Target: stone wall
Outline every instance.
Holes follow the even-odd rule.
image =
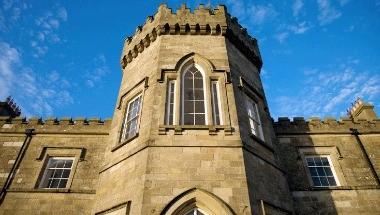
[[[316,118],[306,121],[301,118],[294,118],[292,122],[287,118],[281,118],[274,125],[279,144],[279,155],[282,166],[287,172],[289,184],[293,197],[296,214],[380,214],[380,189],[378,181],[379,173],[379,166],[378,151],[380,136],[380,120],[376,119],[371,121],[361,120],[357,121],[346,118],[336,120],[329,118],[323,120]],[[337,178],[340,184],[336,187],[321,188],[313,187],[311,182],[308,178],[308,170],[304,158],[305,154],[312,155],[326,155],[330,156]],[[357,129],[359,133],[358,137],[364,146],[365,152],[361,149],[360,144],[351,129]],[[371,163],[376,171],[376,174],[371,170]],[[371,162],[368,162],[365,154],[367,154]]]
[[[0,118],[0,146],[1,154],[0,159],[2,175],[8,174],[25,139],[25,129],[35,129],[34,134],[28,143],[28,147],[15,174],[12,182],[7,190],[4,200],[0,207],[0,214],[88,214],[91,212],[98,183],[100,166],[104,158],[104,153],[110,122],[110,120],[103,122],[98,119],[87,120],[81,119],[72,120],[70,119],[62,119],[60,120],[50,119],[43,121],[36,119],[23,120],[18,118],[11,120],[4,118]],[[59,189],[47,190],[38,188],[40,176],[44,169],[44,166],[49,156],[66,156],[75,157],[70,183],[67,189]],[[5,182],[6,178],[2,176],[1,181]]]

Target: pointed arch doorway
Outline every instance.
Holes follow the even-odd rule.
[[[169,202],[167,206],[163,210],[160,215],[237,215],[228,204],[221,199],[215,195],[205,190],[196,188],[191,189],[186,191],[182,193]]]

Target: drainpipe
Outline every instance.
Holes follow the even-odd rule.
[[[370,167],[370,169],[377,183],[377,185],[380,185],[380,180],[378,175],[377,174],[375,169],[363,144],[359,136],[360,134],[358,130],[353,128],[350,128],[352,135],[354,135],[361,150],[364,155],[365,158]]]
[[[7,190],[10,186],[11,185],[15,175],[26,152],[33,135],[35,134],[34,131],[34,129],[25,129],[25,138],[21,148],[18,153],[15,161],[7,178],[1,190],[0,197],[0,205],[1,205],[4,199],[7,192]]]

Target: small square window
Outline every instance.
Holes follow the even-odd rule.
[[[39,186],[39,188],[49,189],[66,188],[72,169],[74,160],[74,158],[68,157],[49,157],[42,177]]]
[[[306,158],[306,162],[309,172],[311,178],[313,183],[313,186],[318,187],[331,187],[338,186],[338,182],[334,172],[333,166],[331,165],[331,161],[329,157],[330,156],[307,156]]]

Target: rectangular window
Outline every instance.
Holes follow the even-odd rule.
[[[251,132],[254,135],[263,140],[262,126],[261,123],[258,112],[258,107],[257,103],[250,98],[247,97],[246,103],[247,113],[248,111],[248,116]]]
[[[67,183],[71,172],[74,160],[74,158],[66,157],[49,157],[46,167],[43,174],[39,188],[55,189],[58,188],[66,188]]]
[[[174,111],[175,105],[175,80],[170,80],[168,83],[167,97],[166,110],[166,124],[169,125],[174,125],[174,121],[175,117],[174,113],[176,112]]]
[[[135,136],[138,132],[138,121],[140,112],[141,104],[141,95],[140,95],[138,96],[137,96],[129,102],[127,108],[125,118],[123,125],[121,140],[126,140],[130,138]]]
[[[313,186],[318,187],[326,187],[337,186],[337,182],[335,174],[331,165],[331,161],[329,157],[330,156],[307,156],[306,159],[307,166],[313,183]]]
[[[221,117],[220,99],[218,82],[216,81],[212,81],[211,83],[212,97],[212,101],[213,119],[214,125],[221,125]]]

